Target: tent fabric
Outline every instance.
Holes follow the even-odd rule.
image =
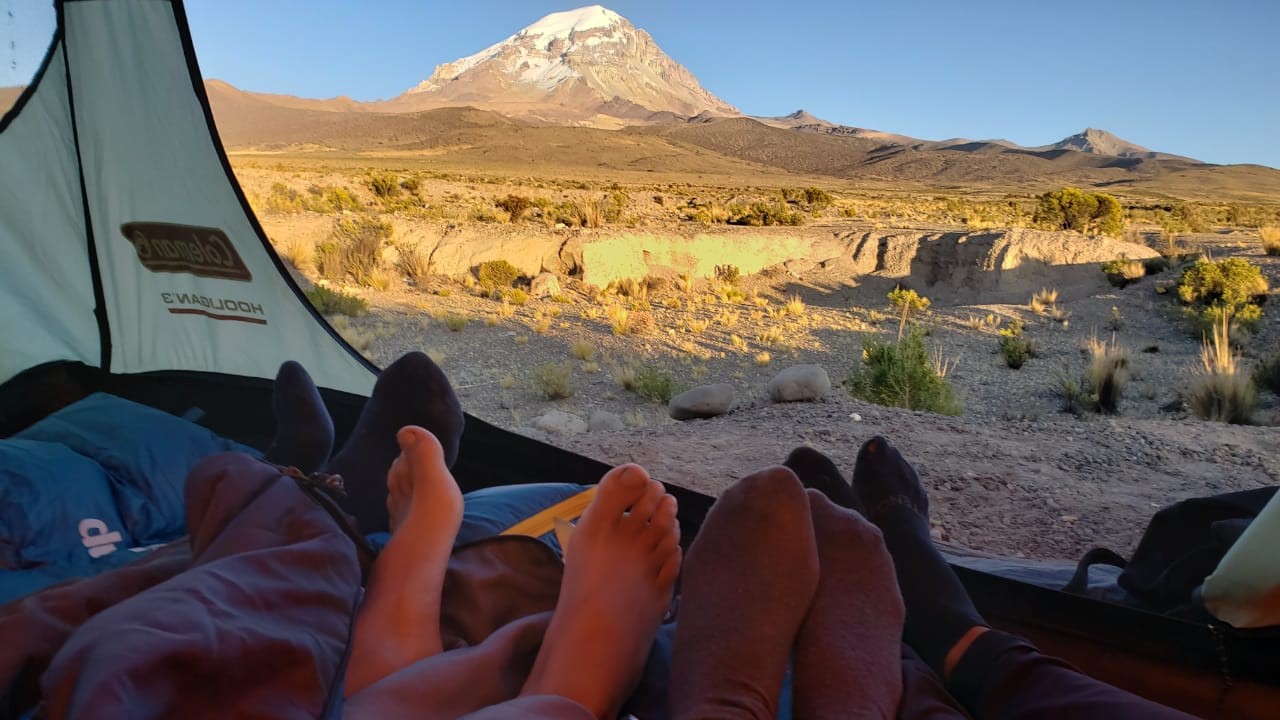
[[[341,340],[305,302],[271,250],[232,174],[214,129],[180,3],[162,0],[59,1],[59,27],[46,63],[31,88],[12,109],[0,136],[0,244],[6,251],[0,305],[6,333],[0,339],[0,382],[36,364],[60,360],[76,361],[124,374],[164,370],[207,371],[270,379],[284,360],[301,357],[320,386],[364,395],[373,387],[372,366]]]

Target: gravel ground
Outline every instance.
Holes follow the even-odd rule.
[[[1280,483],[1280,400],[1264,392],[1255,427],[1200,422],[1181,407],[1180,394],[1193,382],[1200,344],[1184,330],[1169,299],[1153,291],[1171,272],[1118,290],[1104,285],[1093,296],[1060,298],[1059,308],[1069,314],[1066,324],[1033,314],[1026,305],[935,306],[920,322],[931,342],[959,363],[950,376],[965,407],[962,417],[947,417],[880,407],[851,399],[839,385],[848,375],[867,336],[890,338],[897,332],[880,291],[834,285],[828,277],[789,278],[780,271],[742,279],[746,299],[726,302],[702,292],[680,293],[672,289],[649,296],[656,332],[641,336],[613,334],[603,305],[571,280],[563,291],[573,302],[532,301],[505,317],[500,304],[441,278],[419,288],[367,294],[374,310],[350,323],[355,333],[365,335],[369,357],[384,365],[410,349],[430,351],[449,374],[467,410],[491,422],[612,463],[637,460],[663,479],[715,494],[746,472],[781,461],[792,447],[806,443],[830,454],[848,470],[859,444],[872,434],[885,433],[915,462],[930,492],[936,536],[961,545],[1014,556],[1073,559],[1095,544],[1130,553],[1154,509],[1181,498]],[[1063,415],[1055,388],[1062,373],[1078,375],[1085,365],[1084,344],[1094,334],[1129,349],[1132,374],[1118,417]],[[664,405],[645,400],[619,386],[617,368],[648,363],[667,369],[684,386],[721,382],[734,384],[739,402],[732,413],[715,419],[680,423],[667,418]],[[799,362],[822,364],[837,386],[820,402],[773,405],[766,400],[765,385],[779,370]],[[1025,334],[1039,344],[1039,354],[1019,370],[1008,369],[997,351],[997,330],[970,328],[966,319],[991,315],[1026,322]],[[595,410],[611,413],[624,421],[625,429],[550,436],[532,428],[534,419],[553,409],[588,418]],[[1280,282],[1280,258],[1262,257],[1255,238],[1227,235],[1202,238],[1217,259],[1236,253],[1262,265],[1275,294]],[[533,369],[548,364],[569,365],[576,392],[569,398],[547,401],[531,378]],[[1256,357],[1280,349],[1280,313],[1271,308],[1245,354]],[[773,317],[789,295],[798,295],[808,304],[801,316]],[[570,348],[576,340],[594,348],[591,360],[575,358]],[[466,327],[456,332],[445,327],[446,314],[469,318]],[[1112,307],[1119,309],[1119,324],[1111,323]],[[753,292],[770,302],[754,304]]]

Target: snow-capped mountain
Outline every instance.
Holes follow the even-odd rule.
[[[468,57],[437,66],[433,74],[392,102],[406,107],[419,108],[466,104],[516,115],[585,119],[597,114],[632,118],[657,111],[689,116],[708,111],[715,114],[736,115],[738,110],[705,90],[691,73],[664,53],[649,34],[616,13],[598,5],[573,10],[550,14],[502,41]]]

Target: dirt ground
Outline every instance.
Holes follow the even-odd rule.
[[[962,546],[1019,557],[1075,559],[1095,545],[1130,553],[1154,510],[1178,499],[1280,483],[1280,399],[1263,392],[1254,427],[1204,422],[1188,413],[1180,397],[1193,383],[1200,342],[1187,333],[1169,298],[1153,291],[1160,277],[1085,297],[1062,297],[1058,304],[1068,322],[1035,314],[1025,305],[936,306],[918,321],[931,343],[956,364],[949,376],[965,409],[958,418],[887,408],[850,398],[843,386],[867,337],[891,338],[898,328],[882,295],[854,286],[835,291],[819,277],[799,279],[764,273],[741,280],[742,298],[718,298],[706,286],[653,292],[645,299],[655,327],[646,335],[615,335],[606,308],[635,301],[602,296],[566,280],[560,301],[534,300],[523,306],[505,305],[443,278],[421,287],[380,292],[347,288],[372,302],[369,314],[344,323],[345,331],[380,365],[410,350],[427,350],[450,375],[467,411],[491,422],[610,463],[639,462],[660,478],[713,494],[755,469],[780,462],[793,447],[807,444],[831,455],[848,473],[860,442],[879,433],[891,438],[916,465],[930,493],[935,536]],[[1118,416],[1065,414],[1055,389],[1062,374],[1080,373],[1085,361],[1081,346],[1091,336],[1110,337],[1129,350],[1132,373]],[[678,422],[667,417],[666,407],[629,392],[618,382],[623,368],[645,365],[670,373],[682,387],[726,381],[736,388],[734,411],[715,419]],[[818,402],[771,404],[765,386],[778,371],[795,363],[817,363],[826,369],[835,387]],[[1018,371],[1007,368],[997,350],[998,330],[969,322],[991,314],[1006,324],[1021,319],[1041,350]],[[1218,258],[1238,254],[1262,266],[1274,290],[1280,283],[1280,258],[1263,257],[1256,238],[1238,231],[1198,239]],[[555,409],[586,419],[602,410],[621,420],[624,428],[550,435],[533,427],[535,419]],[[552,364],[568,369],[573,395],[548,401],[533,378],[535,369]],[[1280,313],[1271,310],[1248,345],[1246,361],[1280,348]],[[801,314],[782,314],[788,297],[803,298]]]

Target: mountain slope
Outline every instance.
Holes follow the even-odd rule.
[[[719,114],[737,114],[737,109],[706,91],[689,71],[666,55],[645,31],[637,28],[623,17],[598,5],[548,15],[504,40],[473,55],[437,67],[431,76],[386,105],[389,109],[406,110],[464,104],[522,116],[563,121],[590,120],[593,115],[610,112],[608,104],[616,98],[652,112],[669,112],[685,116],[707,111]]]

